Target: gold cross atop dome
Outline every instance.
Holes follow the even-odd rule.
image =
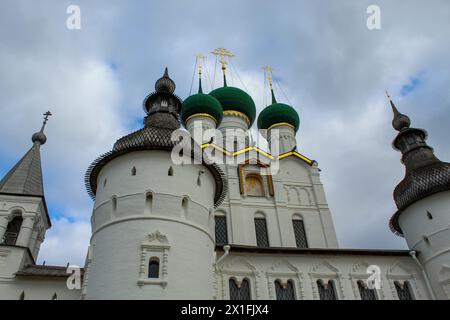
[[[272,91],[273,85],[272,69],[273,70],[271,67],[267,65],[268,66],[263,67],[263,68],[265,72],[266,77],[269,83],[270,88]]]
[[[206,57],[201,53],[198,53],[196,57],[197,59],[198,68],[199,78],[201,78],[203,65],[204,61]]]
[[[226,63],[225,57],[230,57],[228,58],[234,57],[234,54],[232,53],[228,50],[224,48],[217,48],[211,53],[217,56],[220,56],[220,62],[222,66],[222,69],[225,75],[226,66],[227,62]]]

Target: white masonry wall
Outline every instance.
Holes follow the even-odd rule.
[[[19,300],[23,292],[24,296],[24,300],[51,300],[56,293],[56,300],[79,300],[81,296],[81,290],[77,289],[69,290],[66,284],[67,278],[63,277],[39,277],[21,276],[11,279],[0,279],[0,300]]]
[[[207,168],[202,165],[173,165],[170,156],[170,152],[154,150],[128,153],[109,162],[102,170],[98,179],[98,189],[92,217],[92,234],[90,250],[90,262],[87,266],[84,298],[89,299],[177,299],[188,298],[195,299],[211,299],[212,295],[214,246],[213,230],[214,226],[213,213],[213,202],[215,190],[214,178]],[[148,279],[148,265],[151,258],[157,258],[160,262],[160,275],[158,279]],[[173,175],[169,177],[168,172],[172,165]],[[136,167],[136,176],[132,175],[132,167]]]
[[[223,214],[227,217],[228,239],[230,243],[243,245],[256,246],[256,237],[254,225],[255,214],[265,215],[269,238],[270,247],[296,247],[292,221],[293,217],[301,217],[304,223],[309,247],[314,248],[337,248],[338,246],[336,234],[331,214],[327,202],[322,184],[320,180],[318,169],[316,165],[311,166],[294,156],[290,156],[279,161],[279,172],[273,175],[274,196],[270,196],[266,187],[266,197],[260,197],[248,196],[240,193],[238,167],[234,165],[222,166],[228,177],[229,191],[225,201],[217,210],[216,214]]]
[[[275,279],[285,283],[289,280],[294,281],[295,297],[299,300],[315,300],[320,299],[316,280],[334,281],[337,296],[339,300],[361,300],[357,280],[366,280],[369,276],[366,272],[368,266],[373,265],[379,266],[381,273],[381,282],[380,289],[375,292],[378,300],[397,300],[398,296],[394,284],[394,280],[403,283],[407,281],[412,292],[413,298],[418,300],[431,299],[420,271],[410,256],[386,256],[310,254],[277,254],[231,253],[221,261],[216,272],[215,291],[215,299],[230,299],[229,282],[230,278],[241,281],[245,278],[249,280],[252,300],[276,300]]]
[[[427,272],[434,291],[438,299],[450,299],[450,190],[432,195],[413,204],[406,208],[401,214],[399,218],[399,224],[403,232],[409,248],[418,252],[418,257]],[[429,212],[430,216],[426,213]]]

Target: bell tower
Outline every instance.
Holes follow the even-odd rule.
[[[37,259],[40,247],[44,239],[46,230],[50,228],[51,224],[45,200],[41,165],[40,148],[47,140],[44,130],[49,117],[51,113],[47,111],[44,115],[44,120],[40,131],[33,134],[32,139],[33,145],[0,182],[0,263],[2,259],[7,268],[1,268],[0,278],[4,277],[9,278],[25,264],[34,264]]]

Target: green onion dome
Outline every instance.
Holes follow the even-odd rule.
[[[268,129],[272,126],[276,124],[284,123],[288,123],[294,127],[296,132],[298,131],[300,123],[299,115],[294,108],[286,104],[280,103],[275,102],[264,109],[259,115],[257,124],[259,129]]]
[[[192,116],[197,114],[201,114],[210,116],[215,119],[217,126],[221,123],[223,114],[223,110],[221,105],[219,101],[214,97],[207,94],[199,93],[191,96],[184,100],[182,105],[180,117],[183,125],[186,126],[186,122],[188,118]]]
[[[249,122],[249,127],[252,125],[256,117],[256,109],[255,104],[251,96],[239,88],[233,87],[223,86],[225,87],[217,88],[208,94],[217,99],[221,104],[224,112],[229,111],[236,111],[244,114],[248,118]]]

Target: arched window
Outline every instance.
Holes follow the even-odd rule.
[[[286,284],[282,284],[280,280],[276,280],[275,282],[276,296],[277,300],[295,300],[295,295],[294,284],[292,280],[288,280]]]
[[[151,257],[149,261],[148,276],[148,278],[159,278],[159,259],[155,257]]]
[[[228,243],[227,220],[225,215],[216,215],[215,218],[215,237],[216,245],[223,245],[228,244]]]
[[[135,166],[134,165],[131,171],[131,175],[133,176],[136,176],[137,172],[137,170]]]
[[[335,290],[334,284],[332,280],[331,280],[326,283],[322,280],[318,280],[317,283],[320,299],[321,300],[337,300],[337,296]]]
[[[53,296],[52,295],[52,300],[57,300],[57,295],[55,292]]]
[[[256,242],[258,247],[269,247],[269,240],[268,236],[266,220],[263,216],[257,215],[254,219],[256,238]]]
[[[250,284],[248,279],[243,279],[241,283],[239,285],[234,278],[229,280],[230,296],[230,300],[251,300],[250,288]]]
[[[414,300],[412,295],[411,292],[410,286],[407,280],[402,284],[396,280],[394,283],[398,296],[399,300]]]
[[[263,181],[260,175],[254,174],[248,174],[245,178],[245,187],[246,195],[249,196],[265,196]]]
[[[23,290],[19,297],[19,300],[25,300],[25,293]]]
[[[292,221],[293,224],[293,228],[296,242],[296,246],[299,248],[308,248],[308,244],[307,240],[306,235],[304,224],[302,219],[298,217],[294,217]]]
[[[377,300],[375,289],[369,289],[365,283],[361,280],[360,279],[357,283],[361,298],[361,300]]]
[[[7,228],[5,232],[3,240],[4,244],[11,245],[15,245],[20,231],[23,220],[21,214],[19,215],[15,215],[13,219],[8,223]]]

